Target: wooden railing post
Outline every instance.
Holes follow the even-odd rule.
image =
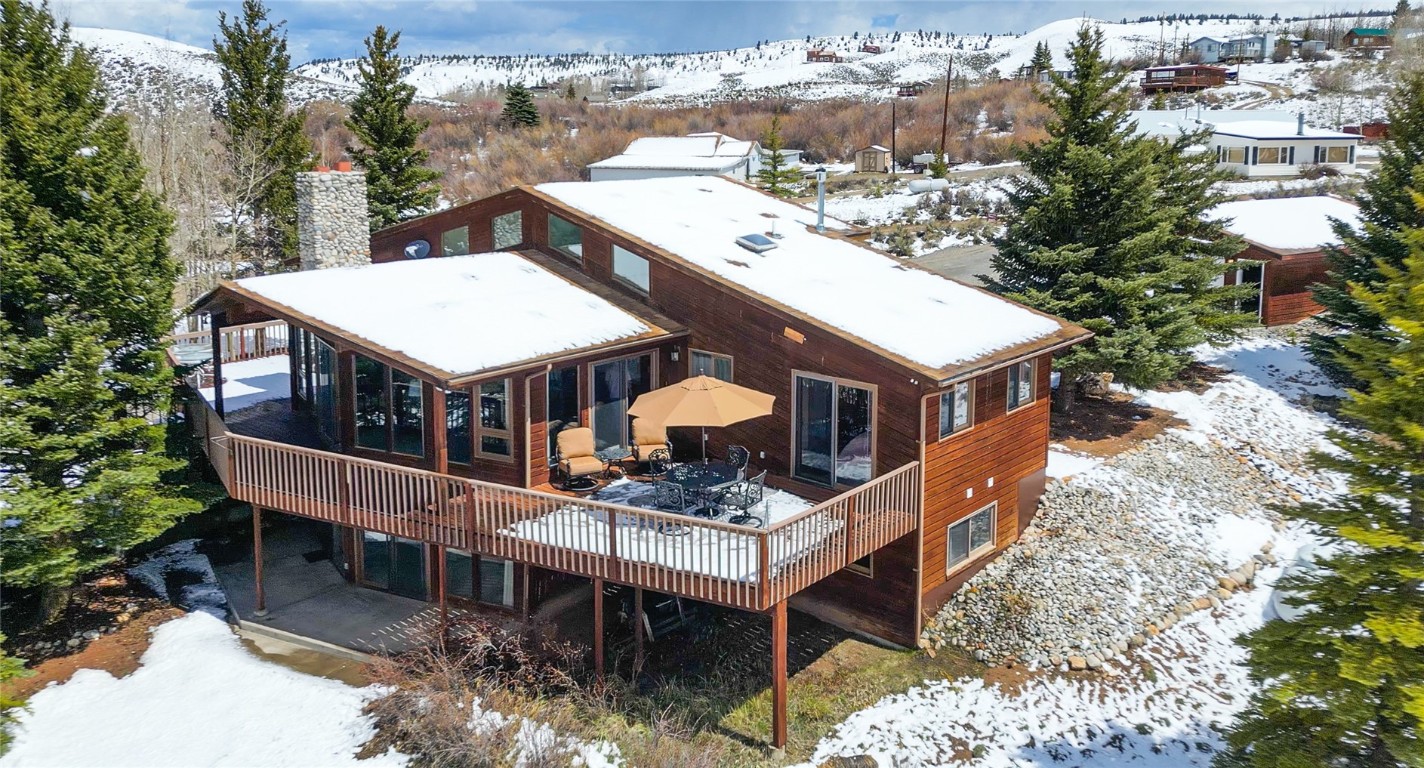
[[[476,550],[482,550],[483,546],[477,541],[476,512],[475,506],[476,500],[473,483],[466,481],[465,488],[467,545],[473,555],[481,554]]]
[[[844,566],[848,566],[856,560],[855,552],[857,529],[857,505],[858,497],[852,496],[847,500],[845,529],[846,541],[845,561]]]
[[[337,482],[339,516],[343,524],[352,525],[353,521],[351,512],[350,463],[343,458],[338,463],[338,484]]]
[[[606,510],[609,523],[608,544],[609,549],[607,566],[608,576],[617,579],[620,574],[618,558],[617,527],[617,514],[612,510]]]
[[[766,531],[758,531],[758,564],[759,586],[758,603],[760,607],[765,608],[770,607],[772,602],[769,598],[771,569],[769,546],[770,533]]]

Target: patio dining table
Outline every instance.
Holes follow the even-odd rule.
[[[695,512],[701,515],[710,517],[715,516],[716,510],[711,504],[711,497],[718,490],[738,480],[738,468],[723,461],[695,462],[675,465],[669,469],[665,479],[683,487],[684,491],[697,497],[701,505]]]

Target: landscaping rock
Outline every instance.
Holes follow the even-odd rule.
[[[1085,670],[1088,666],[1088,661],[1085,657],[1079,656],[1071,656],[1067,659],[1070,670]]]

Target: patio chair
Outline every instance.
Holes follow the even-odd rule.
[[[658,448],[648,453],[647,460],[648,467],[647,472],[648,476],[656,478],[666,475],[672,465],[671,454],[669,450],[665,448]]]
[[[566,490],[590,490],[598,485],[595,477],[606,473],[606,463],[596,455],[594,436],[591,427],[569,427],[558,433],[556,440],[557,460],[556,467],[563,479],[563,485]]]
[[[671,460],[671,446],[666,427],[644,418],[634,418],[632,422],[632,455],[639,464],[649,464],[652,470],[653,453],[664,451],[667,455],[663,466],[665,471]],[[649,474],[655,476],[660,473],[650,472]]]
[[[746,476],[746,470],[749,464],[750,456],[750,452],[746,447],[738,445],[730,445],[727,449],[727,463],[737,469],[737,480],[744,480]]]
[[[716,495],[713,500],[718,506],[736,513],[730,516],[726,522],[738,525],[751,525],[759,528],[765,526],[766,522],[763,517],[751,514],[751,509],[764,501],[764,489],[767,472],[764,470],[756,476],[730,486]]]
[[[654,507],[659,510],[680,513],[684,513],[688,507],[685,489],[680,484],[664,481],[655,481],[653,485],[654,491]]]

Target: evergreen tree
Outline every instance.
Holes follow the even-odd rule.
[[[1360,208],[1360,230],[1337,222],[1334,231],[1342,244],[1326,252],[1331,266],[1330,279],[1314,287],[1313,296],[1326,310],[1317,317],[1331,330],[1315,335],[1306,342],[1313,361],[1340,383],[1360,389],[1368,385],[1349,373],[1348,352],[1341,345],[1346,335],[1364,335],[1376,338],[1388,338],[1383,321],[1374,310],[1346,287],[1352,283],[1375,287],[1381,282],[1379,264],[1400,267],[1408,250],[1400,234],[1404,229],[1424,226],[1424,215],[1415,207],[1410,190],[1424,190],[1424,72],[1403,72],[1385,104],[1391,137],[1380,145],[1379,163],[1373,174],[1366,176],[1356,200]]]
[[[34,675],[32,671],[25,668],[25,660],[7,655],[0,650],[0,756],[7,751],[12,738],[10,730],[14,723],[16,710],[24,708],[24,701],[5,692],[5,686],[12,681]],[[0,645],[4,642],[5,636],[0,633]]]
[[[282,22],[274,26],[267,21],[268,9],[258,0],[243,0],[241,17],[230,20],[226,12],[219,12],[220,37],[214,39],[214,50],[222,67],[222,84],[214,112],[225,130],[224,141],[241,177],[257,179],[257,190],[246,210],[234,212],[248,224],[240,241],[260,270],[272,270],[293,264],[297,256],[295,174],[312,168],[312,147],[303,133],[305,110],[289,110],[285,89],[291,63]]]
[[[1052,53],[1046,41],[1040,41],[1036,46],[1030,62],[1030,69],[1036,75],[1052,71]]]
[[[501,120],[506,124],[517,127],[534,127],[540,124],[540,116],[530,91],[521,84],[512,84],[506,92],[505,102],[501,115]]]
[[[1400,267],[1381,265],[1381,282],[1372,287],[1356,284],[1350,288],[1391,330],[1385,335],[1354,334],[1342,339],[1340,364],[1367,389],[1353,391],[1341,411],[1368,432],[1335,432],[1330,437],[1338,450],[1315,455],[1317,467],[1343,475],[1349,490],[1328,501],[1308,503],[1286,513],[1314,524],[1331,548],[1315,572],[1283,582],[1297,605],[1312,606],[1296,622],[1270,621],[1242,641],[1250,650],[1251,678],[1262,686],[1229,739],[1231,747],[1218,764],[1267,768],[1310,765],[1370,768],[1424,765],[1424,589],[1424,378],[1424,229],[1410,228],[1398,239],[1409,249]]]
[[[67,602],[67,588],[83,574],[116,558],[123,550],[154,537],[198,505],[181,496],[170,475],[183,464],[162,452],[172,373],[165,361],[162,339],[171,328],[177,265],[167,251],[173,218],[143,186],[144,170],[123,118],[107,114],[99,73],[90,55],[71,45],[67,25],[56,31],[50,11],[19,0],[0,0],[0,213],[0,475],[0,509],[4,509],[4,557],[0,577],[6,585],[40,589],[46,615],[52,616]]]
[[[361,145],[347,148],[347,152],[365,170],[371,232],[421,214],[434,205],[439,190],[433,183],[442,174],[425,166],[429,153],[417,145],[420,137],[430,122],[412,117],[409,113],[416,92],[414,87],[401,81],[401,64],[396,52],[401,32],[389,34],[384,26],[377,26],[372,35],[365,40],[367,55],[358,62],[362,90],[352,102],[346,125]]]
[[[1191,360],[1189,349],[1204,342],[1225,340],[1253,319],[1232,309],[1247,287],[1217,287],[1214,281],[1228,270],[1227,260],[1241,250],[1241,241],[1226,234],[1221,222],[1206,220],[1202,214],[1224,200],[1211,186],[1224,177],[1210,156],[1187,151],[1202,135],[1187,135],[1170,142],[1136,135],[1127,116],[1130,96],[1119,87],[1124,75],[1110,73],[1100,30],[1083,27],[1067,52],[1074,79],[1051,75],[1052,86],[1038,96],[1054,112],[1045,141],[1020,151],[1025,173],[1016,179],[1008,194],[1009,213],[1006,231],[996,240],[995,275],[984,277],[991,290],[1040,310],[1069,319],[1095,332],[1095,337],[1054,360],[1068,383],[1088,373],[1111,372],[1120,383],[1150,388],[1180,373]],[[1062,407],[1071,407],[1074,386],[1061,387]]]
[[[770,125],[761,140],[761,148],[766,151],[762,166],[756,174],[757,182],[762,188],[779,197],[790,197],[800,185],[802,178],[800,169],[788,165],[780,129],[780,115],[773,115]]]
[[[1397,33],[1407,22],[1412,12],[1412,10],[1409,0],[1398,0],[1392,15],[1391,29]]]
[[[949,171],[949,166],[947,157],[942,153],[936,153],[934,157],[927,165],[927,169],[931,177],[936,179],[947,178]]]

